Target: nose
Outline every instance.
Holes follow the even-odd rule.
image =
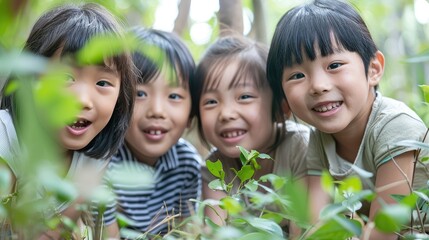
[[[223,104],[221,110],[220,109],[219,120],[222,121],[227,121],[234,120],[238,118],[237,106],[235,104],[231,103],[225,103],[227,104]]]
[[[332,83],[330,77],[326,74],[320,72],[315,75],[316,76],[311,77],[310,82],[311,86],[310,87],[310,91],[311,95],[318,95],[323,94],[330,91],[332,88]]]
[[[161,97],[157,96],[152,96],[150,100],[147,102],[148,106],[147,116],[150,118],[165,118],[165,114],[164,101]]]
[[[86,84],[75,82],[71,88],[72,92],[76,95],[78,101],[81,105],[83,110],[91,110],[93,107],[92,95],[91,91],[91,87]]]

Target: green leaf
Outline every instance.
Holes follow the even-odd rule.
[[[248,181],[245,185],[245,188],[249,190],[250,191],[254,192],[257,191],[258,186],[258,182],[256,180],[252,179],[250,179],[249,182]]]
[[[411,209],[407,206],[399,204],[387,205],[389,206],[384,207],[378,211],[374,219],[375,224],[376,228],[382,232],[389,233],[397,232],[401,230],[402,225],[407,223],[410,217]]]
[[[228,212],[228,214],[235,215],[239,213],[243,210],[243,208],[240,203],[241,202],[236,199],[228,196],[223,198],[219,201],[221,202],[220,207]]]
[[[209,160],[206,160],[206,166],[207,168],[213,176],[214,176],[221,179],[222,180],[224,180],[225,175],[225,171],[224,173],[222,162],[219,159],[215,162],[213,162]]]
[[[265,232],[269,233],[273,235],[273,237],[277,236],[278,237],[283,237],[283,232],[280,226],[275,222],[271,220],[267,219],[260,218],[256,217],[248,217],[250,218],[245,218],[245,219],[249,225],[250,224],[253,227],[264,232]]]
[[[228,189],[225,189],[225,185],[223,181],[219,179],[214,179],[216,180],[212,180],[208,185],[209,188],[213,190],[222,190],[226,191]]]
[[[360,178],[357,176],[350,176],[343,180],[339,186],[339,190],[341,193],[344,192],[357,192],[362,190],[362,184]]]
[[[425,193],[418,191],[414,191],[414,192],[418,197],[422,199],[428,203],[429,203],[429,198]]]
[[[281,240],[285,239],[276,235],[271,234],[264,232],[254,232],[246,234],[239,238],[239,240],[259,240],[263,239],[276,240]]]
[[[338,217],[329,220],[320,227],[306,239],[323,240],[342,239],[346,239],[355,236],[360,236],[361,232],[361,224],[357,221],[352,219],[348,219],[343,217]]]
[[[247,165],[244,165],[237,173],[237,175],[241,181],[242,183],[250,179],[254,174],[254,170],[251,166]]]
[[[404,195],[392,194],[391,197],[398,203],[404,204],[405,205],[411,208],[415,208],[414,207],[417,202],[418,198],[418,194],[416,191],[408,195]]]
[[[320,219],[325,220],[331,219],[335,216],[339,214],[344,212],[346,209],[347,208],[340,203],[334,203],[326,206],[320,211]]]
[[[334,181],[331,175],[327,171],[323,171],[322,173],[321,180],[322,187],[324,191],[331,194],[334,188]]]
[[[264,182],[269,181],[274,188],[276,190],[277,190],[283,187],[287,181],[286,178],[278,176],[279,175],[271,174],[266,174],[259,179]]]
[[[241,153],[240,154],[240,158],[242,165],[246,165],[249,159],[248,154],[249,156],[249,152],[244,148],[240,146],[237,146],[239,149]]]
[[[269,155],[264,153],[260,153],[258,157],[258,158],[263,159],[272,159],[270,155],[269,157]]]
[[[138,48],[138,41],[133,37],[128,36],[124,38],[120,38],[113,36],[97,36],[88,41],[85,45],[78,53],[77,57],[80,64],[91,65],[95,65],[104,62],[104,59],[117,55],[129,50],[134,50]]]

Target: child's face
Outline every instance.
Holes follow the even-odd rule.
[[[318,55],[314,61],[305,58],[302,64],[296,64],[291,67],[286,67],[283,72],[282,86],[291,110],[297,117],[314,126],[321,131],[332,134],[350,133],[364,130],[375,97],[374,88],[378,83],[381,77],[384,65],[380,65],[379,53],[370,63],[367,77],[362,59],[357,53],[344,50],[337,50],[332,54],[325,57]]]
[[[126,143],[137,159],[148,164],[153,165],[157,159],[168,151],[178,140],[182,135],[187,126],[191,107],[191,99],[189,91],[182,86],[173,86],[165,79],[162,73],[156,79],[146,84],[137,84],[137,95],[131,122],[126,134]]]
[[[241,82],[234,86],[230,87],[233,75],[237,68],[235,64],[231,64],[223,71],[223,75],[216,88],[208,90],[202,94],[199,105],[203,132],[207,141],[217,147],[219,151],[229,157],[238,157],[240,153],[236,146],[242,146],[249,150],[266,151],[275,142],[275,131],[271,116],[272,100],[272,93],[269,86],[258,87],[254,81],[250,80]]]
[[[107,125],[111,117],[119,95],[121,81],[118,72],[113,67],[90,65],[92,66],[74,67],[69,76],[70,81],[68,87],[76,96],[82,107],[82,110],[78,116],[76,122],[60,130],[60,138],[64,147],[69,150],[78,150],[83,148],[88,145],[93,138]]]

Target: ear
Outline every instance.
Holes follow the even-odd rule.
[[[372,86],[376,86],[380,81],[384,73],[384,68],[385,60],[384,56],[381,51],[376,51],[375,56],[370,62],[368,69],[368,80],[370,85]]]

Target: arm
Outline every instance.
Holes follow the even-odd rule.
[[[116,221],[111,224],[107,225],[105,228],[105,232],[107,236],[107,239],[111,240],[114,239],[120,239],[120,234],[118,225]]]
[[[330,198],[328,193],[327,193],[322,189],[321,182],[321,177],[319,176],[307,176],[308,190],[309,201],[310,207],[310,211],[311,223],[316,223],[319,219],[319,215],[321,210],[327,205],[331,202],[331,198]]]
[[[222,209],[218,206],[213,206],[214,209],[213,209],[209,207],[205,207],[205,216],[209,217],[213,222],[219,225],[221,225],[225,224],[225,220],[227,217],[227,212]],[[219,200],[222,198],[227,196],[225,192],[219,191],[215,191],[211,189],[208,187],[208,183],[204,180],[203,181],[202,192],[202,196],[203,200],[210,199]]]
[[[392,204],[396,202],[389,195],[395,194],[406,195],[410,194],[411,182],[413,178],[414,162],[414,152],[410,151],[402,154],[385,163],[378,168],[376,175],[376,181],[375,185],[378,196],[378,198],[371,202],[369,217],[370,221],[373,221],[376,213],[382,206],[379,201],[385,202],[387,204]],[[395,234],[385,234],[366,226],[363,233],[364,239],[398,239]],[[369,238],[365,237],[369,235]]]

